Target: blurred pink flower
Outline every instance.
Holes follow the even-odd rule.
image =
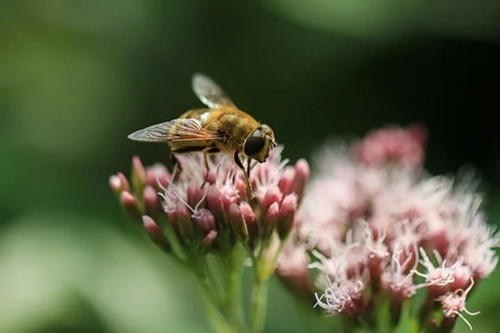
[[[456,297],[456,291],[468,288],[471,277],[477,282],[488,276],[496,266],[498,259],[493,249],[500,244],[499,238],[486,223],[481,207],[481,196],[475,192],[471,183],[457,181],[447,177],[426,177],[421,164],[424,156],[423,147],[426,136],[425,131],[415,127],[405,129],[390,127],[370,133],[365,139],[347,148],[337,147],[324,149],[317,158],[318,173],[311,179],[297,217],[296,231],[298,240],[296,247],[306,245],[313,258],[309,266],[318,271],[316,285],[320,292],[317,296],[317,304],[329,312],[350,315],[363,315],[363,311],[372,307],[380,292],[390,297],[392,309],[397,309],[420,290],[426,290],[429,300],[423,305],[432,309],[432,303],[441,302],[446,314],[459,315],[459,311],[446,311],[446,303],[442,302]],[[280,270],[287,270],[287,261],[285,256],[280,262]],[[459,294],[464,304],[467,292]]]
[[[422,165],[424,158],[424,154],[423,145],[428,137],[426,131],[422,126],[414,125],[406,128],[394,126],[387,127],[371,132],[362,140],[353,146],[353,153],[357,161],[364,164],[372,166],[382,166],[389,162],[393,162],[403,164],[412,167],[418,167]]]

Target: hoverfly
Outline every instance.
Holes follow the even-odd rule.
[[[176,119],[150,126],[132,133],[127,137],[134,141],[166,143],[171,147],[172,161],[175,167],[174,172],[176,176],[182,169],[174,155],[199,151],[203,152],[205,165],[208,174],[209,170],[207,154],[220,153],[231,154],[236,164],[243,172],[249,198],[253,198],[251,186],[249,179],[251,160],[256,160],[261,163],[265,162],[270,152],[276,145],[273,131],[268,125],[262,124],[243,111],[237,108],[218,85],[207,76],[200,74],[195,74],[192,78],[192,88],[195,94],[207,108],[189,110]],[[244,157],[247,163],[246,170],[240,158]]]

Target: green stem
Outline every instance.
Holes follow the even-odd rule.
[[[260,279],[257,275],[254,280],[253,288],[252,292],[251,315],[251,333],[259,333],[263,331],[264,324],[265,320],[266,306],[267,300],[268,280]]]
[[[260,244],[260,247],[252,257],[254,272],[254,278],[252,291],[251,308],[251,317],[250,321],[251,333],[259,333],[263,331],[265,321],[267,302],[268,283],[275,270],[279,253],[283,245],[281,242],[273,247],[270,240],[265,243]]]
[[[219,333],[230,333],[234,332],[231,328],[222,312],[220,310],[218,304],[218,300],[211,287],[208,281],[207,277],[202,274],[195,274],[196,280],[200,290],[201,290],[207,316],[212,326],[214,332]]]
[[[224,316],[219,310],[209,297],[203,297],[205,305],[206,312],[214,332],[219,333],[231,333],[235,332]]]
[[[207,314],[215,332],[239,332],[244,328],[241,298],[241,289],[244,248],[236,246],[231,252],[217,256],[206,256],[192,262],[191,269],[195,273],[196,279],[205,297]]]
[[[242,247],[236,246],[232,253],[228,257],[226,262],[227,280],[227,295],[225,305],[225,311],[229,321],[235,332],[239,332],[244,327],[243,322],[243,316],[241,298],[241,289],[243,261],[243,257],[244,253]]]

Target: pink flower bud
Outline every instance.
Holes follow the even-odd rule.
[[[127,179],[122,172],[112,176],[109,179],[110,186],[114,192],[118,195],[123,191],[127,191],[130,192],[130,187],[129,183]]]
[[[237,191],[240,198],[245,198],[247,195],[247,190],[245,182],[241,177],[240,177],[235,180],[235,187]]]
[[[275,228],[278,223],[279,217],[280,219],[279,210],[279,206],[278,202],[273,202],[269,207],[267,211],[264,219],[262,222],[262,233],[263,237],[269,237]]]
[[[232,203],[229,208],[229,218],[231,225],[233,229],[243,241],[247,240],[248,238],[248,231],[240,208],[236,203]]]
[[[142,198],[146,212],[149,215],[153,217],[157,217],[159,213],[160,208],[158,195],[155,190],[152,186],[148,185],[149,186],[146,186],[143,192],[143,196]]]
[[[134,190],[137,193],[142,193],[142,191],[147,182],[147,177],[146,172],[142,163],[139,157],[135,156],[133,157],[132,166],[131,179]]]
[[[383,266],[385,263],[385,257],[381,256],[376,253],[371,253],[368,258],[367,263],[368,271],[372,280],[374,285],[378,285],[380,281],[380,274],[381,276],[383,270]]]
[[[204,246],[211,246],[215,240],[218,234],[216,230],[211,230],[204,238],[202,242]]]
[[[285,239],[288,235],[292,229],[295,215],[297,208],[298,203],[297,202],[297,195],[293,193],[288,195],[284,198],[280,208],[279,214],[279,218],[277,226],[278,235],[279,235],[281,239]]]
[[[285,196],[293,191],[293,183],[296,176],[295,168],[288,166],[284,169],[284,170],[282,175],[278,183],[278,186],[281,191]]]
[[[162,164],[156,164],[146,169],[147,184],[153,187],[156,191],[160,191],[163,187],[163,189],[167,188],[168,184],[170,180],[170,175],[167,169]]]
[[[120,195],[120,194],[122,191],[122,185],[121,181],[119,177],[115,175],[114,175],[110,177],[109,178],[109,184],[111,188],[115,193],[115,194]]]
[[[260,205],[263,212],[267,211],[270,206],[274,203],[280,204],[279,203],[281,202],[283,195],[280,190],[277,186],[271,185],[267,190],[264,196],[260,201]]]
[[[122,190],[126,191],[130,191],[131,189],[129,182],[127,178],[123,173],[120,172],[116,175],[120,178],[121,182]]]
[[[201,189],[199,185],[195,184],[191,184],[188,188],[187,193],[187,200],[188,204],[192,207],[196,207],[197,205],[203,197],[204,193],[203,189]]]
[[[141,219],[141,215],[136,198],[129,192],[125,191],[123,191],[120,195],[120,203],[122,207],[126,213],[129,217],[136,221],[140,221]]]
[[[456,268],[456,269],[453,275],[454,281],[451,283],[450,288],[451,291],[455,291],[461,289],[465,289],[470,285],[472,276],[472,271],[470,267],[465,265],[461,265]]]
[[[207,190],[206,201],[207,208],[213,213],[218,223],[223,225],[227,225],[227,218],[222,199],[222,195],[219,189],[214,185],[210,185]]]
[[[159,226],[150,216],[144,215],[142,218],[143,226],[151,240],[163,249],[168,251],[169,246],[168,242],[160,227]]]
[[[298,198],[298,202],[300,202],[304,192],[307,183],[310,176],[310,169],[309,165],[305,159],[299,159],[295,165],[295,173],[296,175],[293,184],[292,188],[293,192],[297,194]]]
[[[168,222],[178,237],[180,238],[181,236],[178,220],[178,215],[176,210],[167,210],[166,213]]]
[[[217,176],[216,174],[216,170],[211,170],[213,169],[209,170],[208,174],[205,175],[205,180],[207,184],[214,184],[216,180]]]
[[[190,214],[190,212],[184,204],[180,203],[177,205],[176,212],[177,222],[181,238],[185,240],[191,240],[194,236],[194,232]]]
[[[207,233],[211,230],[217,229],[216,228],[215,218],[214,215],[207,209],[199,209],[193,214],[193,218],[196,222],[199,228],[203,231]]]
[[[246,202],[241,202],[239,206],[246,228],[248,232],[249,239],[253,241],[257,239],[259,233],[256,216],[250,205]]]

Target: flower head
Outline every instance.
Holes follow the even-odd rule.
[[[310,267],[318,271],[315,282],[318,289],[317,305],[335,314],[362,315],[364,309],[376,307],[376,303],[385,298],[390,299],[392,309],[400,309],[403,302],[410,302],[420,289],[427,293],[428,301],[422,315],[433,309],[432,303],[440,302],[446,315],[459,315],[460,309],[451,305],[456,298],[464,302],[468,292],[456,292],[468,287],[471,277],[477,282],[490,274],[499,260],[492,248],[499,245],[499,239],[487,225],[480,205],[481,197],[472,187],[447,177],[426,177],[422,168],[425,131],[417,127],[403,128],[391,127],[370,133],[366,138],[348,147],[324,149],[318,159],[318,173],[310,182],[299,211],[296,229],[298,244],[304,244],[313,257]]]
[[[164,239],[158,236],[161,228],[156,228],[157,220],[165,220],[167,228],[171,229],[180,245],[189,252],[209,251],[222,252],[229,250],[239,241],[251,250],[256,248],[260,243],[277,235],[279,239],[284,240],[293,228],[295,217],[309,174],[308,164],[303,160],[298,161],[295,166],[287,166],[287,161],[281,159],[282,147],[277,147],[272,152],[266,162],[252,166],[250,177],[255,196],[254,200],[248,198],[243,173],[229,157],[222,154],[214,155],[208,162],[209,169],[207,174],[202,153],[196,153],[177,156],[182,171],[174,178],[164,166],[158,164],[145,168],[136,156],[132,161],[132,187],[122,173],[110,177],[110,186],[119,195],[122,205],[129,216],[138,221],[144,221],[145,228],[154,240]]]

